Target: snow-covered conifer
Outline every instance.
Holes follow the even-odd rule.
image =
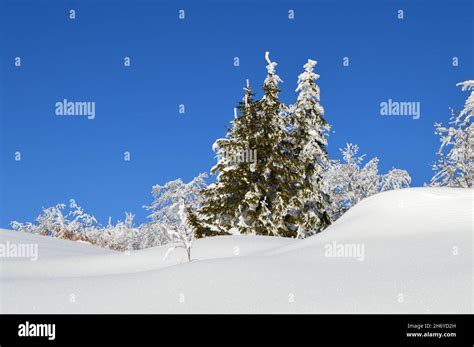
[[[248,210],[243,201],[250,187],[252,172],[255,171],[259,156],[255,135],[261,127],[257,115],[258,104],[254,100],[254,94],[247,79],[243,100],[238,105],[231,123],[231,127],[227,130],[226,138],[219,139],[214,143],[213,148],[217,156],[218,162],[211,170],[211,174],[216,176],[216,182],[208,186],[202,193],[203,199],[201,208],[197,214],[190,214],[190,222],[195,228],[197,237],[220,235],[239,232],[243,233],[247,232],[246,224],[241,222],[246,218]]]
[[[267,76],[264,82],[263,89],[264,95],[258,103],[256,116],[257,122],[251,129],[252,138],[258,157],[257,162],[250,167],[249,187],[242,200],[239,219],[239,227],[242,232],[264,235],[274,235],[292,237],[297,237],[297,231],[288,227],[287,219],[290,202],[296,193],[296,183],[299,178],[292,158],[284,141],[286,139],[285,120],[281,113],[287,110],[279,99],[279,83],[283,81],[276,73],[277,63],[270,60],[268,51],[265,56],[267,63]]]
[[[330,218],[325,209],[329,201],[328,194],[322,190],[322,177],[329,164],[326,147],[328,133],[330,128],[324,117],[324,110],[320,103],[320,90],[316,82],[320,76],[313,71],[317,61],[309,60],[304,66],[305,71],[298,76],[298,86],[296,90],[299,94],[290,114],[289,119],[289,153],[292,157],[294,162],[293,167],[295,167],[300,178],[297,183],[297,193],[291,203],[292,211],[289,220],[298,227],[298,235],[302,237],[319,232],[327,227],[330,223]]]
[[[306,71],[300,77],[298,90],[300,95],[296,106],[288,107],[279,100],[279,85],[282,81],[276,73],[277,62],[271,61],[268,51],[265,55],[267,66],[267,74],[263,87],[263,97],[255,102],[249,87],[245,88],[244,103],[238,105],[239,114],[234,119],[225,139],[218,140],[213,147],[219,158],[217,165],[210,171],[217,174],[217,182],[209,186],[204,193],[203,208],[199,211],[197,219],[205,222],[206,228],[202,235],[213,235],[233,232],[294,237],[320,231],[330,223],[329,217],[324,212],[325,193],[321,191],[321,170],[328,158],[325,152],[325,138],[328,127],[323,118],[323,110],[319,103],[319,90],[315,82],[318,76],[312,72],[315,62],[310,61],[305,65]],[[246,148],[256,151],[257,160],[249,163],[234,163],[226,154],[234,155]],[[298,140],[293,143],[287,131],[294,131],[294,136]],[[297,110],[293,125],[289,119],[294,110]]]

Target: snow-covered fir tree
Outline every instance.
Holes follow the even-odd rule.
[[[289,135],[290,149],[289,153],[293,158],[294,165],[300,178],[297,183],[297,193],[293,198],[290,205],[290,219],[293,225],[297,227],[298,235],[303,237],[319,232],[327,227],[330,223],[330,218],[325,209],[329,202],[328,194],[322,190],[324,172],[327,168],[329,163],[326,149],[328,132],[330,128],[324,117],[324,109],[320,103],[320,90],[316,82],[320,76],[313,71],[317,61],[309,60],[304,66],[305,71],[298,76],[298,86],[296,90],[299,94],[290,114]]]
[[[267,70],[267,76],[263,85],[263,98],[259,101],[257,111],[258,127],[251,129],[254,137],[258,159],[251,173],[250,186],[242,202],[244,214],[239,217],[240,227],[244,230],[261,235],[274,235],[290,237],[296,237],[297,231],[289,229],[287,225],[288,209],[291,199],[296,194],[296,183],[299,178],[297,171],[293,164],[293,159],[287,152],[284,140],[288,137],[285,128],[285,121],[281,114],[284,106],[279,99],[279,83],[283,81],[276,73],[277,63],[270,60],[269,52],[266,52]]]
[[[431,180],[431,185],[436,186],[461,187],[468,188],[473,187],[474,181],[474,126],[472,120],[474,113],[474,79],[457,84],[461,86],[463,91],[471,91],[466,101],[463,110],[456,116],[453,111],[449,127],[445,127],[440,123],[435,124],[436,129],[435,134],[439,135],[441,144],[438,154],[438,161],[432,166],[435,173]]]
[[[297,236],[297,228],[288,228],[288,207],[297,190],[298,176],[293,157],[289,153],[285,141],[287,137],[284,118],[281,113],[285,107],[279,100],[279,83],[282,82],[275,69],[277,64],[271,61],[267,52],[265,56],[267,63],[267,75],[263,87],[263,97],[254,103],[251,91],[246,89],[243,103],[239,105],[240,113],[233,122],[233,128],[229,129],[226,139],[217,141],[215,147],[220,159],[213,172],[218,172],[217,182],[209,187],[205,194],[205,201],[199,215],[209,223],[208,234],[223,232],[234,232],[264,235]],[[224,152],[233,154],[247,148],[251,150],[256,160],[236,163],[223,155]]]
[[[219,161],[211,170],[211,174],[217,176],[215,182],[202,191],[202,206],[198,213],[191,215],[191,222],[195,228],[197,237],[221,235],[231,233],[246,233],[245,224],[238,223],[247,213],[247,208],[244,203],[245,197],[250,188],[252,171],[256,170],[258,155],[255,134],[261,126],[257,114],[258,106],[248,80],[243,98],[235,110],[234,118],[231,122],[231,127],[227,129],[226,138],[219,139],[214,143],[213,148]]]
[[[346,144],[346,148],[340,149],[343,159],[341,160],[331,160],[329,169],[324,173],[324,189],[330,196],[331,203],[328,207],[332,216],[333,221],[337,219],[347,210],[363,199],[383,191],[394,189],[408,188],[411,182],[411,178],[407,171],[393,168],[387,174],[381,175],[378,172],[378,158],[374,158],[363,164],[366,154],[358,156],[359,146],[351,144]]]
[[[195,230],[190,218],[201,205],[201,192],[206,186],[205,178],[207,174],[201,174],[188,183],[185,183],[180,179],[169,182],[164,185],[157,185],[153,186],[152,192],[154,199],[150,206],[144,207],[152,212],[148,217],[152,219],[154,223],[158,223],[163,227],[162,231],[166,232],[171,242],[177,243],[179,247],[183,247],[187,254],[189,262],[191,259],[191,248],[195,235]]]

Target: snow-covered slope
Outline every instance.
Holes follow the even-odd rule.
[[[193,262],[187,263],[182,248],[168,253],[169,247],[160,247],[132,252],[128,254],[108,251],[89,245],[8,231],[0,231],[0,243],[38,243],[38,260],[3,258],[0,270],[0,311],[8,313],[49,312],[83,313],[114,312],[154,313],[213,312],[237,313],[247,312],[364,313],[380,312],[455,313],[473,312],[473,191],[468,189],[417,188],[383,193],[362,201],[324,232],[304,240],[251,236],[230,236],[196,240],[192,252]]]

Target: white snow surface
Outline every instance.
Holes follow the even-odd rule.
[[[188,263],[183,248],[168,252],[170,245],[125,253],[109,251],[87,244],[0,229],[0,244],[38,244],[38,260],[14,258],[0,258],[0,313],[473,313],[473,190],[450,188],[412,188],[381,193],[361,201],[323,232],[303,240],[256,236],[225,236],[195,240],[192,251],[193,262]],[[364,246],[363,257],[327,257],[327,247],[352,244]]]

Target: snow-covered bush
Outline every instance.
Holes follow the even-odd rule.
[[[144,207],[152,212],[149,216],[153,221],[162,227],[161,231],[164,231],[171,242],[178,244],[178,247],[183,247],[186,251],[189,261],[191,261],[191,249],[194,238],[194,229],[190,222],[191,215],[198,209],[201,203],[201,192],[206,186],[205,178],[207,174],[201,174],[188,183],[184,183],[180,178],[162,185],[155,185],[152,189],[152,193],[154,200],[150,206]]]
[[[407,171],[399,169],[394,168],[386,174],[379,177],[380,191],[385,191],[392,190],[401,189],[409,187],[411,182],[411,178]]]
[[[135,215],[125,211],[125,220],[118,220],[114,226],[111,222],[111,217],[106,227],[102,228],[98,228],[94,230],[94,237],[90,237],[99,245],[110,249],[119,250],[130,250],[139,248],[138,236],[139,234],[139,228],[134,226],[134,219]]]
[[[474,186],[474,155],[473,151],[474,141],[474,126],[471,118],[474,116],[474,79],[457,84],[462,86],[462,91],[471,90],[471,92],[465,103],[463,110],[456,116],[453,110],[449,128],[439,123],[435,123],[436,128],[435,133],[440,136],[441,145],[438,153],[439,159],[432,167],[435,172],[435,174],[431,180],[431,186],[439,186],[460,187],[469,188]]]
[[[346,144],[346,148],[340,149],[343,158],[342,161],[338,160],[332,160],[324,177],[324,189],[330,196],[331,203],[329,207],[333,220],[335,220],[351,207],[363,199],[380,192],[393,189],[399,189],[409,187],[411,182],[411,178],[407,171],[394,168],[386,174],[382,175],[378,174],[378,158],[373,158],[363,165],[365,155],[358,156],[359,146],[351,144]]]
[[[114,226],[109,218],[108,226],[103,227],[98,223],[95,217],[85,212],[83,208],[78,205],[74,199],[71,199],[68,208],[63,204],[58,204],[52,207],[44,208],[42,212],[36,219],[34,223],[29,222],[25,223],[14,221],[10,224],[14,230],[32,233],[76,241],[81,241],[107,248],[117,250],[126,250],[143,248],[162,244],[162,240],[157,241],[157,237],[150,234],[156,234],[157,227],[144,224],[139,227],[134,227],[134,215],[127,212],[123,221],[119,220]],[[163,227],[159,230],[163,234]]]
[[[166,229],[162,224],[155,222],[151,222],[149,223],[144,223],[139,226],[139,230],[137,242],[138,246],[137,248],[140,249],[159,246],[164,245],[170,242],[170,238]]]
[[[66,239],[73,240],[91,241],[86,235],[97,226],[97,221],[94,216],[88,214],[78,205],[74,199],[70,199],[69,209],[66,209],[66,204],[58,204],[52,207],[44,208],[42,212],[36,219],[36,223],[21,223],[14,220],[11,224],[12,228],[15,230]]]

